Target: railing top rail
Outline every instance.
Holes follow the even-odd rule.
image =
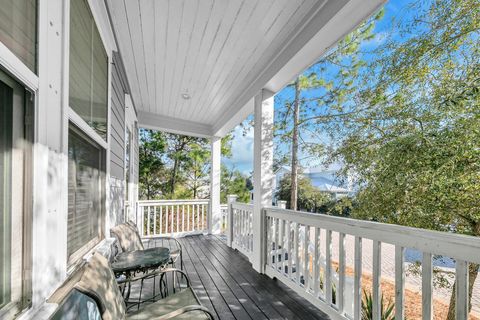
[[[397,225],[332,216],[282,209],[274,207],[264,208],[267,216],[295,222],[309,226],[322,228],[351,235],[401,246],[408,248],[413,248],[421,251],[476,263],[480,263],[480,237],[476,237],[465,235],[416,228]]]
[[[253,204],[249,204],[245,203],[234,202],[233,204],[232,202],[232,207],[235,209],[250,211],[253,211]]]
[[[144,204],[153,205],[157,204],[161,205],[166,204],[207,204],[210,202],[209,199],[178,199],[174,200],[139,200],[138,203],[140,205]]]

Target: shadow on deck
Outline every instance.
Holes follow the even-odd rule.
[[[179,239],[182,244],[184,252],[183,256],[185,269],[192,283],[194,289],[204,305],[208,308],[220,319],[329,319],[328,316],[280,282],[269,278],[254,271],[251,265],[245,257],[237,251],[229,248],[219,236],[202,236],[191,236]]]

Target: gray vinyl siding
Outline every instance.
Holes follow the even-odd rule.
[[[120,56],[115,51],[113,55],[112,76],[111,107],[111,127],[110,160],[110,175],[120,180],[124,180],[125,129],[125,93],[128,93],[125,71]]]
[[[134,163],[133,170],[133,179],[134,183],[138,186],[139,176],[139,133],[138,124],[136,121],[133,136],[133,152],[132,152],[134,155],[133,159]]]

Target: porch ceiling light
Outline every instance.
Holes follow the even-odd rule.
[[[189,100],[191,97],[189,93],[188,92],[187,90],[185,93],[184,91],[181,95],[181,97],[185,100]]]

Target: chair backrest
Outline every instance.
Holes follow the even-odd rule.
[[[79,281],[75,284],[74,288],[89,296],[95,300],[101,313],[103,320],[123,320],[126,316],[126,307],[124,301],[113,272],[110,267],[108,260],[99,253],[95,253],[84,267],[85,269]]]
[[[110,229],[110,232],[116,237],[121,249],[125,252],[137,250],[143,250],[144,247],[137,229],[128,223],[122,223]]]
[[[54,313],[49,319],[52,320],[71,320],[75,319],[82,320],[102,320],[100,311],[95,300],[88,296],[75,289],[72,289],[63,301],[59,305],[58,309]]]

